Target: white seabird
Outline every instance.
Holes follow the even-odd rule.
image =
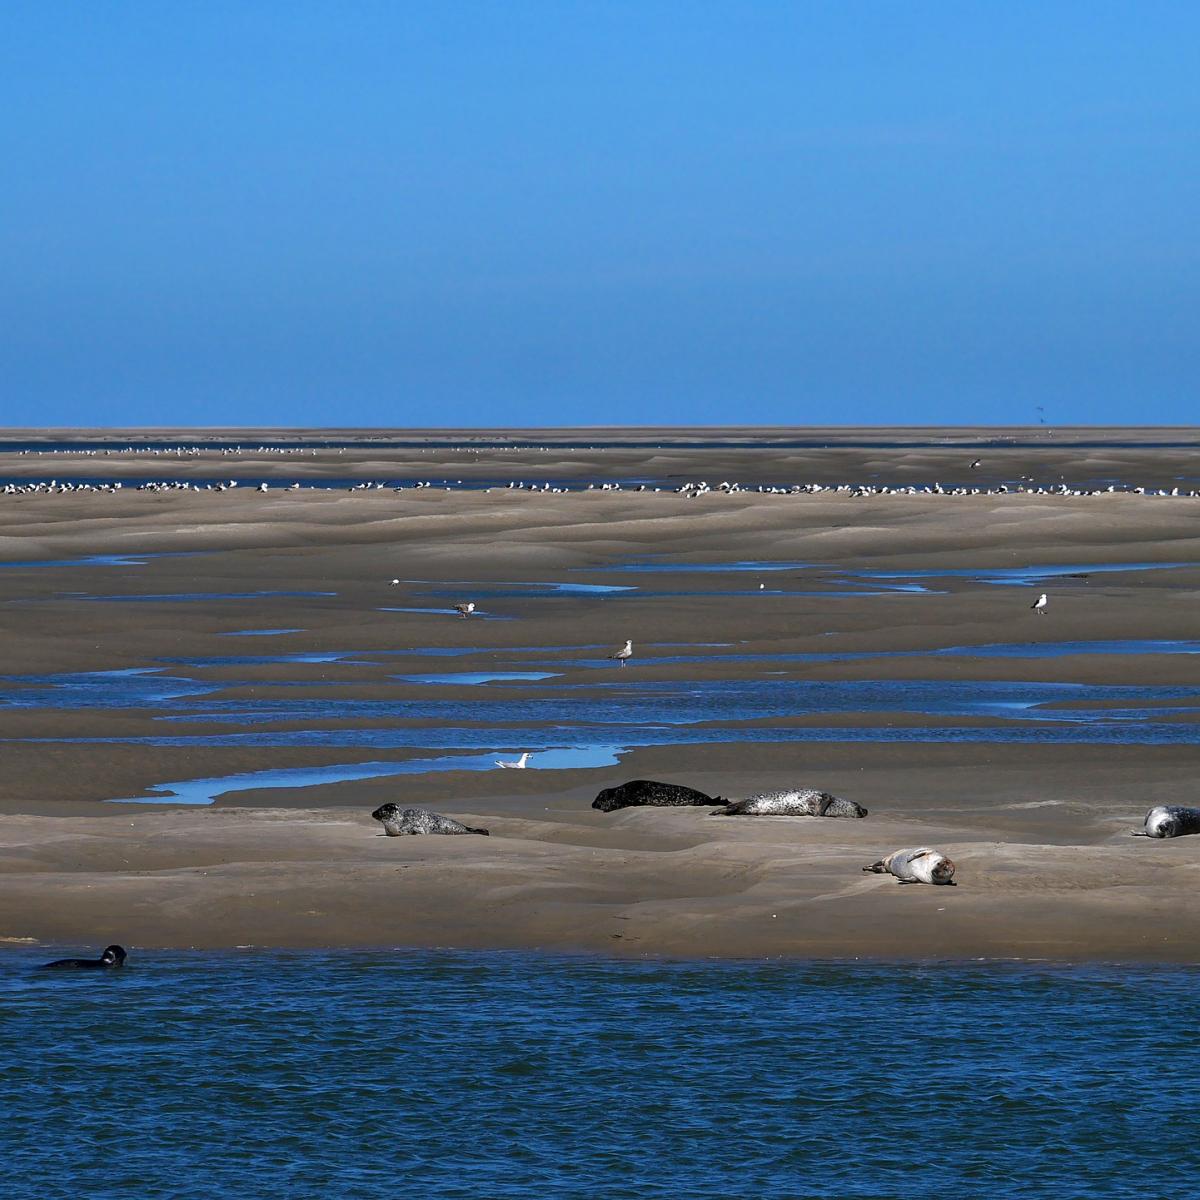
[[[508,769],[525,769],[527,765],[527,761],[529,757],[529,752],[523,752],[518,760],[512,761],[495,760],[495,766],[499,768]]]
[[[1035,612],[1039,615],[1044,615],[1048,601],[1047,596],[1044,592],[1035,603],[1029,607]]]
[[[622,668],[633,655],[632,640],[627,640],[623,647],[608,657],[614,660],[618,660]]]
[[[466,618],[475,611],[475,606],[474,602],[467,602],[454,605],[454,609],[462,618]]]

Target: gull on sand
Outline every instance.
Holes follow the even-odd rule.
[[[466,602],[454,605],[454,609],[462,618],[466,618],[475,611],[475,606],[474,602]]]
[[[618,660],[622,668],[633,655],[632,640],[627,640],[623,647],[608,657],[614,660]]]
[[[1035,603],[1029,607],[1039,615],[1044,615],[1048,601],[1047,596],[1044,592]]]

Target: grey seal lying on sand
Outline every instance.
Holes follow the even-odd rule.
[[[103,970],[119,968],[123,966],[127,956],[126,952],[120,945],[111,945],[106,948],[98,959],[64,958],[44,964],[38,969],[49,970],[77,969],[84,970]]]
[[[382,823],[387,836],[438,834],[475,834],[489,836],[489,830],[470,827],[452,818],[423,809],[415,808],[400,809],[395,803],[388,803],[381,806],[372,813],[372,818]]]
[[[1200,809],[1181,806],[1165,806],[1161,805],[1150,809],[1144,820],[1144,830],[1134,832],[1134,836],[1146,836],[1156,838],[1171,838],[1184,835],[1200,833]]]
[[[771,815],[863,818],[868,815],[867,810],[859,804],[813,789],[793,789],[760,793],[743,800],[733,802],[711,815]]]
[[[895,851],[878,861],[862,868],[866,872],[893,874],[901,883],[918,883],[954,885],[955,864],[941,852],[928,848],[913,848]]]
[[[680,785],[646,780],[634,780],[613,788],[603,789],[597,796],[590,807],[603,812],[609,812],[628,807],[650,806],[654,807],[699,806],[725,803],[723,798],[709,796],[697,790]]]

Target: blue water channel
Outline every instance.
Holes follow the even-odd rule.
[[[62,945],[0,952],[0,1067],[6,1100],[0,1138],[8,1200],[163,1198],[178,1200],[368,1200],[406,1194],[429,1200],[727,1200],[888,1200],[920,1194],[1036,1200],[1191,1200],[1196,1195],[1195,1082],[1200,1075],[1200,974],[1195,967],[1063,967],[1011,963],[614,960],[588,956],[466,951],[168,952],[129,946],[129,964],[117,973],[36,972],[35,964],[63,954],[96,953],[98,946]]]

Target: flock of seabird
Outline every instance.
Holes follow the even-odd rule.
[[[496,490],[551,494],[585,491],[673,494],[690,500],[710,494],[807,495],[844,495],[856,498],[899,496],[991,496],[1024,495],[1077,498],[1117,494],[1180,498],[1200,498],[1200,490],[1174,487],[1168,489],[1114,484],[1087,488],[1058,484],[1037,484],[1031,479],[1016,483],[991,486],[944,485],[939,482],[909,485],[800,483],[787,485],[694,481],[671,487],[610,481],[572,487],[564,483],[511,480],[502,486],[477,488],[484,495]],[[0,491],[4,495],[67,495],[81,492],[110,493],[125,490],[152,492],[223,492],[239,488],[239,480],[230,479],[217,482],[180,479],[147,480],[125,487],[121,481],[62,481],[53,479],[6,483]],[[376,481],[361,481],[345,485],[345,491],[356,492],[389,490],[395,492],[439,488],[449,492],[460,486],[470,486],[468,481],[460,479],[453,482],[421,480],[408,485]],[[282,480],[274,484],[262,480],[252,485],[256,491],[334,491],[339,489],[322,484]]]

